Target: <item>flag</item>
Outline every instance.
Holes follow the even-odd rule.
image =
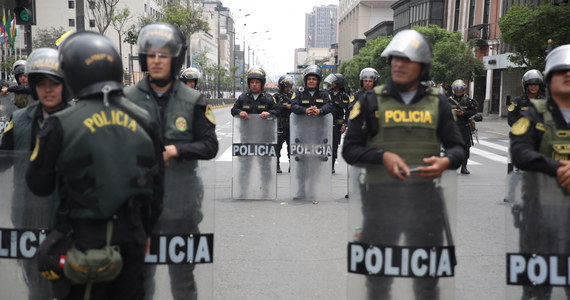
[[[11,22],[11,34],[12,40],[11,45],[10,45],[12,50],[14,50],[14,48],[16,40],[17,33],[16,28],[16,15],[14,12],[13,18]]]
[[[310,41],[312,40],[312,36],[310,34],[308,37],[309,42]]]
[[[70,30],[66,32],[57,39],[55,43],[55,44],[58,48],[64,40],[70,35],[76,31],[74,30]]]
[[[7,18],[5,24],[5,30],[7,38],[6,40],[7,46],[7,48],[9,44],[11,46],[13,45],[12,43],[11,28],[11,24],[12,22],[10,14],[10,10],[8,10],[8,13]]]
[[[6,28],[6,13],[4,8],[3,11],[2,25],[2,29],[3,35],[2,36],[5,44],[8,46],[8,38]]]

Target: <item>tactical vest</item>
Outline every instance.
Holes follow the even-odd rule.
[[[70,207],[70,218],[108,219],[113,216],[122,205],[130,199],[147,200],[152,197],[152,174],[157,168],[153,142],[141,124],[135,120],[134,115],[125,113],[122,108],[117,106],[115,101],[119,101],[134,110],[139,119],[149,120],[150,116],[144,111],[121,96],[111,95],[110,107],[105,107],[102,101],[97,99],[83,99],[69,109],[58,112],[52,116],[59,119],[63,132],[62,149],[56,165],[62,185],[60,193]]]
[[[32,142],[32,129],[33,125],[34,117],[39,107],[38,105],[34,105],[25,108],[14,111],[12,116],[13,126],[14,150],[21,151],[30,151]]]
[[[544,132],[541,143],[539,148],[539,152],[555,160],[568,160],[570,157],[570,130],[564,129],[557,129],[551,113],[547,108],[546,101],[544,100],[531,100],[538,113],[542,115],[544,123]],[[537,128],[540,126],[538,123]]]
[[[383,86],[373,88],[376,95],[378,109],[375,113],[379,123],[379,129],[377,134],[369,139],[368,144],[377,148],[398,154],[407,164],[411,168],[424,165],[423,158],[434,156],[440,157],[441,143],[437,135],[438,115],[440,101],[436,90],[431,88],[431,93],[418,102],[407,105],[393,98],[382,96]],[[369,181],[382,182],[389,182],[395,180],[384,168],[367,170]],[[433,179],[412,175],[405,181],[428,182]]]
[[[257,100],[254,100],[252,94],[247,93],[242,96],[242,107],[241,109],[249,114],[253,114],[260,113],[264,111],[269,111],[269,101],[273,101],[268,94],[262,93],[258,96]]]
[[[299,89],[299,93],[298,94],[299,100],[298,102],[301,106],[306,107],[315,106],[318,108],[320,108],[327,103],[326,94],[321,90],[316,90],[314,95],[312,97],[308,90],[304,89],[303,90]]]
[[[164,141],[166,145],[191,142],[195,139],[192,128],[195,108],[197,102],[201,96],[199,92],[186,86],[181,82],[177,80],[174,81],[172,90],[164,112],[164,120],[161,119],[157,102],[153,100],[147,80],[142,80],[135,86],[124,89],[124,93],[129,99],[145,109],[157,123],[161,124],[161,130]]]

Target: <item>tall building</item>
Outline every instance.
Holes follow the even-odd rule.
[[[339,0],[339,32],[338,57],[340,61],[351,59],[364,45],[367,37],[365,33],[382,23],[387,24],[393,20],[393,10],[389,7],[397,1],[379,0]]]
[[[338,6],[333,4],[325,6],[315,6],[312,12],[305,14],[305,48],[330,48],[332,44],[337,43],[337,26],[338,22],[337,15]]]

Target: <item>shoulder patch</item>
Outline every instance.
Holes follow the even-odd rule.
[[[350,120],[354,119],[359,116],[361,107],[360,103],[359,101],[355,103],[350,113],[349,118]]]
[[[538,122],[535,126],[536,129],[544,132],[546,131],[546,125],[545,127],[544,123]]]
[[[349,102],[354,102],[355,98],[352,94],[349,98]]]
[[[35,145],[34,149],[30,157],[30,162],[34,162],[38,155],[40,146],[40,142],[39,138],[36,138]]]
[[[513,125],[511,131],[514,135],[521,135],[525,134],[530,126],[530,121],[529,119],[525,117],[520,117]]]
[[[15,121],[11,120],[10,121],[5,129],[3,133],[5,133],[11,130],[11,128],[12,130],[14,126],[14,122]]]
[[[293,93],[291,97],[291,101],[292,100],[296,98],[296,93]]]
[[[513,103],[510,104],[508,108],[509,113],[510,112],[514,111],[517,105],[517,104],[513,102]]]
[[[212,124],[216,125],[216,122],[214,114],[212,108],[212,106],[208,104],[206,107],[205,116]]]

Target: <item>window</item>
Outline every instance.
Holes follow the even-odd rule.
[[[460,0],[456,0],[455,8],[454,21],[454,27],[453,27],[455,32],[457,32],[459,28],[459,24],[460,10]]]
[[[70,9],[74,9],[74,1],[68,1],[68,8]]]
[[[68,23],[70,27],[75,27],[75,19],[68,19]]]
[[[92,28],[96,27],[95,26],[95,20],[94,19],[90,19],[89,22],[89,26]]]

